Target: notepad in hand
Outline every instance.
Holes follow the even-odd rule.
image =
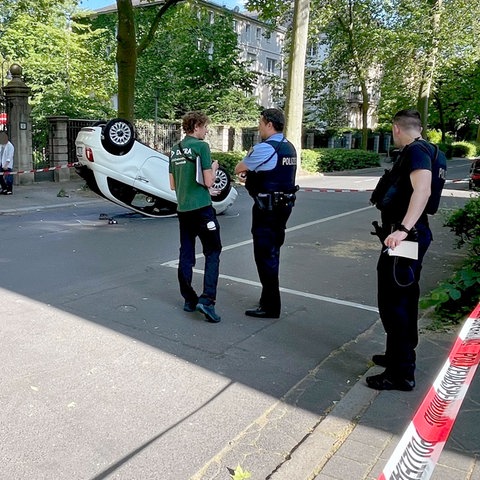
[[[388,254],[392,256],[398,256],[412,259],[417,260],[418,258],[418,242],[404,240],[398,245],[394,249],[390,248],[387,251]]]

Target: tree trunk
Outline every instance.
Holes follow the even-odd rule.
[[[118,82],[118,116],[133,122],[134,118],[135,80],[136,75],[137,55],[136,35],[133,8],[131,0],[117,0],[118,23],[117,42],[117,51],[116,55]]]
[[[428,56],[424,70],[423,77],[420,84],[417,104],[417,108],[422,118],[422,128],[423,126],[422,136],[426,139],[428,122],[429,103],[432,86],[434,82],[436,67],[436,63],[438,52],[439,32],[440,28],[442,1],[444,0],[432,0],[432,42],[430,50],[427,54]]]
[[[365,81],[361,80],[362,104],[361,110],[362,114],[362,143],[361,147],[364,151],[368,149],[368,119],[369,101],[369,97],[367,87]]]
[[[298,168],[301,168],[302,125],[303,113],[304,79],[308,32],[310,4],[310,0],[295,0],[294,11],[292,37],[292,43],[289,56],[289,60],[285,111],[286,117],[286,125],[285,134],[295,147],[298,154]]]

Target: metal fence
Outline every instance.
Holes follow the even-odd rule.
[[[68,152],[68,163],[74,163],[77,161],[76,152],[75,141],[78,134],[80,130],[84,127],[92,126],[98,122],[98,120],[76,119],[69,119],[67,123],[67,130]]]
[[[142,121],[138,121],[135,125],[136,134],[138,140],[152,148],[167,155],[169,155],[172,146],[181,139],[181,134],[182,132],[180,123],[154,123]]]
[[[181,133],[181,126],[179,123],[163,124],[156,124],[141,121],[135,124],[136,138],[141,142],[158,151],[168,154],[175,142],[179,141]],[[68,119],[67,124],[68,158],[68,162],[72,163],[76,162],[76,157],[75,140],[80,130],[84,127],[93,126],[100,123],[100,120],[74,119]]]

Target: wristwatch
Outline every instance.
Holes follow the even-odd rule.
[[[411,233],[411,229],[407,229],[403,224],[400,224],[397,229],[399,231],[405,232],[405,233],[409,234]]]

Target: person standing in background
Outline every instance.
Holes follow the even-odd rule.
[[[11,195],[13,192],[13,175],[9,174],[13,171],[14,153],[14,146],[9,140],[7,133],[3,132],[0,132],[0,162],[2,171],[2,175],[0,177],[1,194],[7,195]]]

